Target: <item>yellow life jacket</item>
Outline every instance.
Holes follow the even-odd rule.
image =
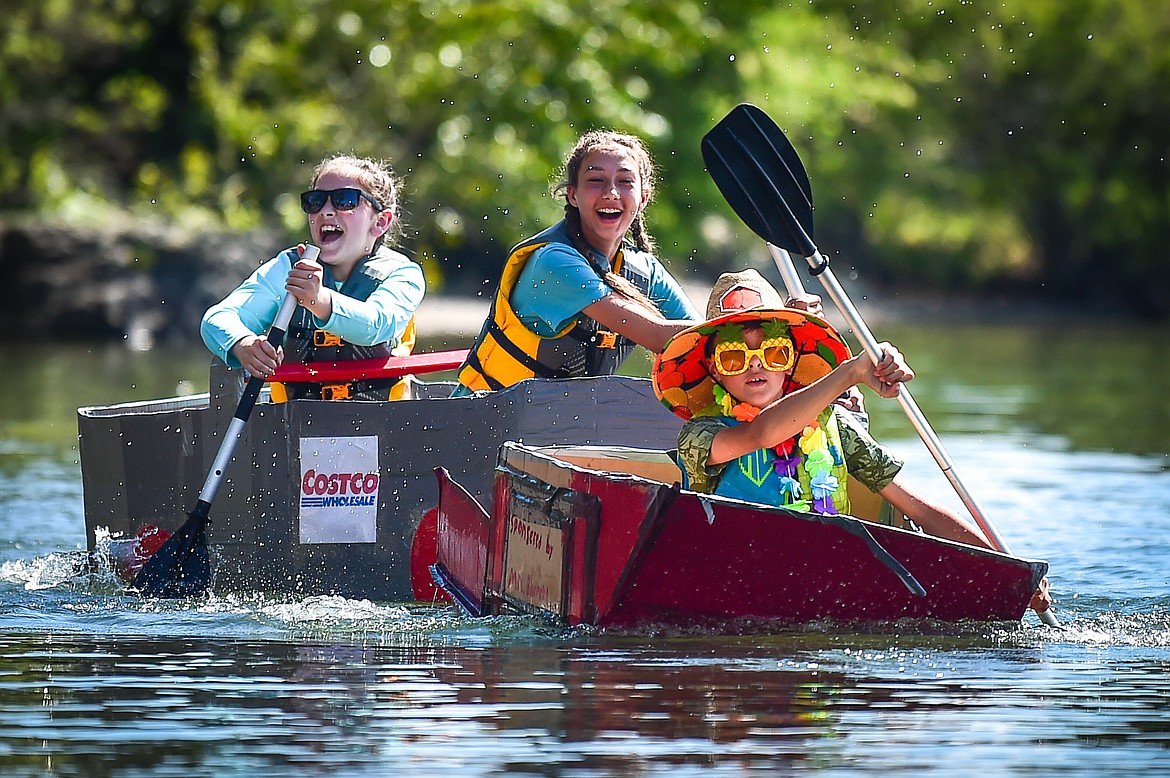
[[[613,374],[636,344],[619,334],[605,330],[594,320],[583,314],[550,338],[538,335],[523,323],[512,307],[510,297],[527,263],[538,249],[553,242],[572,246],[565,222],[561,222],[514,247],[506,263],[487,319],[458,374],[459,383],[471,390],[498,390],[532,377],[557,378]],[[649,294],[650,276],[639,267],[642,253],[630,245],[624,245],[613,262],[613,268],[644,294]]]

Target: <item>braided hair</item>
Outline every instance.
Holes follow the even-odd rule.
[[[655,313],[660,313],[658,309],[644,294],[618,273],[603,270],[593,261],[593,251],[584,237],[579,209],[568,201],[567,189],[577,185],[584,160],[593,153],[610,153],[629,156],[636,165],[643,190],[648,192],[647,204],[652,196],[655,171],[650,154],[637,136],[610,131],[594,130],[581,136],[570,153],[565,164],[565,174],[554,190],[554,194],[566,196],[564,211],[566,224],[574,246],[613,291],[634,302],[638,303]],[[652,254],[655,249],[654,240],[645,227],[644,208],[636,214],[629,231],[633,243],[641,251]]]
[[[374,251],[400,232],[402,228],[399,210],[399,194],[400,184],[388,161],[343,154],[336,154],[326,158],[318,164],[313,173],[311,186],[315,187],[322,176],[330,172],[351,176],[359,182],[368,194],[372,195],[392,217],[388,230],[373,242]]]

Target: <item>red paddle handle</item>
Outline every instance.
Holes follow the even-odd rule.
[[[281,364],[268,380],[287,383],[312,382],[338,382],[382,379],[437,372],[454,369],[461,365],[469,353],[468,349],[463,349],[378,358],[332,362],[288,363]]]

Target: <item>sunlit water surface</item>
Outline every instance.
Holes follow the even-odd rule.
[[[833,774],[1032,775],[1170,774],[1170,485],[1170,383],[1161,349],[1167,333],[906,327],[881,335],[897,341],[921,373],[913,392],[944,441],[960,475],[1017,554],[1049,560],[1062,630],[1044,627],[1030,614],[1021,625],[877,625],[863,635],[820,624],[772,635],[563,633],[533,618],[469,619],[442,605],[232,595],[182,603],[146,601],[125,592],[113,574],[87,567],[74,409],[80,405],[155,397],[207,387],[203,354],[131,354],[120,350],[8,347],[0,390],[0,775],[11,776],[535,775],[558,776]],[[911,460],[907,472],[925,492],[956,505],[958,501],[895,404],[869,400],[877,435]]]

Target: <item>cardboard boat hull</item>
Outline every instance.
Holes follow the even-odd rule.
[[[435,559],[435,511],[439,497],[433,471],[442,464],[474,495],[490,500],[498,448],[507,439],[543,444],[573,442],[655,446],[673,446],[679,427],[656,400],[647,379],[613,377],[522,382],[506,390],[478,397],[450,398],[451,383],[416,383],[415,399],[392,402],[330,402],[310,400],[257,404],[213,503],[209,531],[215,590],[290,592],[401,601],[439,597],[427,570]],[[147,524],[175,531],[196,501],[238,400],[242,380],[237,371],[214,365],[209,395],[78,409],[85,522],[91,552],[99,537],[132,538]],[[369,443],[367,472],[377,471],[376,489],[362,497],[372,504],[364,536],[306,537],[306,518],[322,511],[308,506],[306,462],[313,453],[320,463],[329,451],[347,451],[355,439]]]
[[[848,516],[823,516],[770,508],[686,491],[671,481],[669,458],[654,452],[618,452],[618,458],[582,447],[548,449],[507,442],[501,449],[490,513],[477,503],[449,473],[441,472],[436,577],[470,614],[489,615],[513,612],[546,614],[568,626],[584,624],[620,628],[667,625],[740,629],[755,623],[805,623],[819,620],[881,622],[914,619],[948,622],[1019,621],[1048,564],[1026,560]]]

